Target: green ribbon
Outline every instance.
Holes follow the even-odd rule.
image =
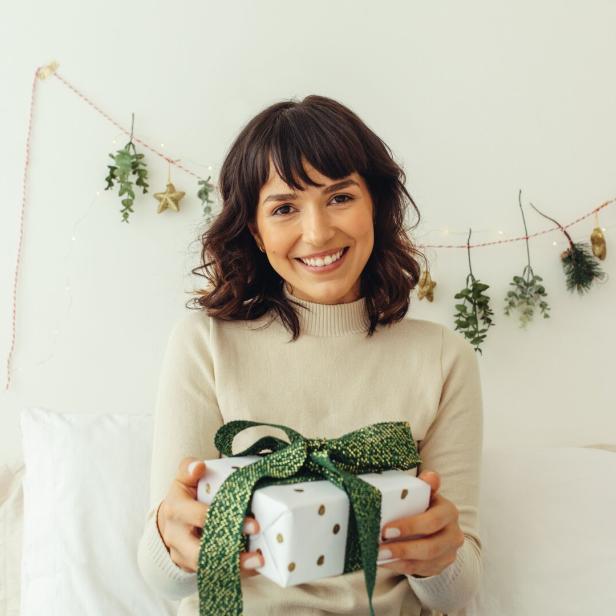
[[[264,486],[326,479],[347,493],[350,504],[344,573],[363,569],[370,607],[370,615],[374,616],[372,597],[376,576],[376,564],[381,522],[381,492],[355,475],[391,469],[407,470],[421,463],[408,422],[381,422],[367,426],[334,439],[316,438],[309,440],[287,426],[272,423],[238,420],[223,425],[215,435],[215,447],[226,457],[253,455],[263,456],[260,460],[238,469],[227,478],[217,491],[209,508],[201,539],[197,573],[200,616],[239,616],[243,615],[239,553],[248,549],[248,538],[242,531],[244,518],[251,513],[249,508],[253,490]],[[235,436],[246,428],[260,425],[280,428],[289,436],[290,443],[272,436],[265,436],[240,453],[232,454],[232,443]]]

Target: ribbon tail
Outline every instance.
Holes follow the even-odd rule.
[[[374,610],[372,602],[372,598],[376,577],[376,566],[381,520],[381,503],[382,499],[381,492],[373,486],[353,475],[343,471],[342,475],[346,492],[349,496],[350,506],[357,529],[357,534],[369,603],[370,615],[374,616]]]
[[[344,573],[348,573],[362,569],[361,552],[356,522],[352,507],[350,506],[347,524],[348,529],[347,534],[347,539],[345,553],[345,560]]]
[[[201,540],[197,571],[197,582],[199,597],[199,616],[242,616],[243,612],[239,558],[239,553],[247,545],[242,533],[243,520],[249,508],[253,490],[259,481],[271,477],[283,479],[293,476],[299,469],[305,457],[305,444],[301,442],[271,454],[249,465],[238,469],[227,477],[216,493],[208,511]]]
[[[240,477],[233,474],[224,483],[230,482],[226,489],[218,491],[209,509],[203,532],[198,560],[197,581],[199,596],[199,616],[242,616],[243,610],[239,561],[239,554],[244,544],[241,531],[243,520],[251,498],[253,481],[245,482],[237,481]]]

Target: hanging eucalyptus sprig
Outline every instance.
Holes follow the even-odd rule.
[[[540,283],[543,279],[534,273],[531,265],[528,238],[528,232],[521,201],[521,188],[519,194],[519,205],[525,229],[525,235],[528,263],[523,271],[522,276],[514,276],[513,281],[509,284],[515,289],[508,291],[505,300],[506,304],[504,309],[505,315],[509,316],[512,309],[517,309],[520,314],[520,327],[524,329],[532,319],[538,301],[539,307],[544,318],[550,318],[548,313],[550,309],[546,301],[541,298],[547,297],[544,286]]]
[[[210,182],[211,176],[207,176],[209,177],[205,180],[199,180],[198,184],[203,186],[199,190],[197,194],[203,205],[205,204],[204,210],[204,214],[206,217],[206,224],[209,225],[212,213],[212,209],[209,204],[215,202],[212,200],[210,200],[210,193],[214,191],[214,185]]]
[[[606,273],[602,271],[599,264],[593,255],[590,244],[583,242],[574,243],[571,237],[564,227],[557,221],[543,213],[530,203],[531,207],[541,215],[557,224],[568,240],[569,246],[560,256],[566,278],[566,286],[569,291],[577,290],[580,295],[588,291],[596,278],[602,280],[606,277]]]
[[[466,279],[466,287],[453,296],[457,299],[464,299],[463,303],[454,305],[458,311],[455,315],[455,330],[460,330],[466,338],[473,344],[475,349],[482,353],[480,345],[483,341],[490,326],[494,325],[492,320],[493,312],[489,305],[490,298],[483,293],[489,286],[475,279],[472,270],[469,244],[472,230],[470,228],[467,243],[467,247],[469,267],[469,274]],[[480,328],[480,323],[485,326]]]
[[[132,118],[130,140],[123,148],[117,151],[115,155],[110,153],[109,155],[113,160],[116,165],[108,165],[109,172],[106,178],[107,184],[105,190],[111,189],[114,185],[114,180],[118,182],[120,187],[118,196],[127,195],[121,202],[123,206],[121,211],[122,217],[122,222],[128,222],[129,213],[133,213],[132,207],[135,197],[135,193],[133,189],[133,184],[129,176],[132,172],[137,177],[135,185],[142,187],[143,194],[147,193],[147,170],[143,161],[144,155],[138,154],[132,141],[133,137],[134,117],[134,112]]]

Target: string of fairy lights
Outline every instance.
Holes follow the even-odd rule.
[[[11,361],[15,346],[15,339],[17,308],[17,294],[24,230],[24,216],[26,201],[26,186],[29,168],[33,110],[38,82],[52,76],[76,94],[121,131],[121,135],[132,135],[129,131],[116,122],[97,105],[59,74],[57,61],[37,68],[33,76],[26,145],[26,154],[24,166],[22,198],[20,216],[20,229],[13,288],[12,333],[11,342],[6,364],[6,380],[5,391],[10,388],[12,370]],[[498,238],[475,244],[465,242],[461,244],[418,244],[417,240],[435,234],[445,238],[460,236],[468,237],[470,229],[458,229],[445,226],[440,228],[424,230],[420,233],[414,233],[413,238],[417,247],[422,249],[431,248],[437,249],[452,248],[467,249],[526,240],[552,231],[559,230],[558,226],[527,236],[505,238],[505,230],[491,227],[479,228],[472,228],[472,235],[486,235]],[[61,322],[67,323],[73,301],[70,273],[66,274],[64,285],[67,305],[62,317],[58,318],[51,330],[52,338],[50,351],[40,360],[32,363],[38,367],[53,358],[57,340],[62,328]],[[69,264],[79,237],[77,229],[96,208],[97,203],[103,196],[103,190],[96,190],[85,211],[74,223],[70,232],[69,247],[64,257],[65,271],[70,272]],[[184,161],[206,168],[211,178],[214,167],[210,164],[206,165],[186,159],[173,158],[163,153],[166,148],[164,141],[159,146],[160,150],[133,136],[132,139],[157,156],[165,160],[169,166],[172,165],[198,179],[202,178],[179,162]],[[595,226],[599,227],[598,213],[602,208],[615,202],[615,199],[603,203],[567,225],[562,226],[566,229],[591,216],[595,215]],[[562,239],[553,241],[552,245],[559,248],[568,241]],[[116,145],[121,137],[118,133],[112,140],[112,144]],[[616,225],[602,226],[603,232]],[[218,191],[218,185],[212,184]]]

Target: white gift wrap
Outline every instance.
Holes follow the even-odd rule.
[[[257,488],[252,495],[250,508],[261,529],[260,533],[249,536],[249,551],[261,550],[266,564],[256,570],[283,587],[309,582],[322,578],[343,574],[350,505],[346,492],[327,480],[318,480]],[[382,496],[381,509],[381,532],[384,525],[399,518],[419,514],[429,509],[430,485],[405,471],[386,470],[379,473],[366,473],[357,476],[380,490]],[[237,456],[205,461],[206,473],[198,483],[197,500],[210,505],[216,492],[228,476],[237,469],[259,460],[260,456]],[[382,564],[396,559],[377,561]]]

